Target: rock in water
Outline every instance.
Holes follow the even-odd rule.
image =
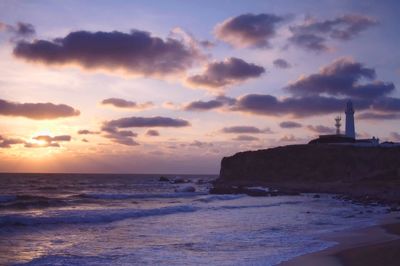
[[[160,182],[169,182],[170,181],[167,177],[163,176],[160,176],[159,179]]]
[[[180,187],[175,189],[175,192],[194,192],[197,190],[192,186],[183,186],[185,187]]]
[[[174,184],[187,183],[190,181],[182,177],[177,176],[173,181]]]

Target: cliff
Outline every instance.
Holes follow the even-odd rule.
[[[293,192],[316,192],[339,193],[355,197],[364,197],[375,200],[393,202],[400,202],[400,147],[359,147],[348,145],[293,145],[262,150],[241,152],[229,157],[222,158],[220,176],[213,185],[217,188],[240,185],[247,186],[263,185],[272,188],[282,189]]]

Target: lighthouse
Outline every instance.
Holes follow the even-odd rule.
[[[355,133],[354,116],[354,112],[353,105],[351,100],[350,99],[347,103],[346,109],[345,112],[346,116],[345,133],[346,136],[351,138],[355,139]]]

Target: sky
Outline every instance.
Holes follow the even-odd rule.
[[[400,141],[400,59],[399,44],[400,4],[396,1],[332,1],[289,1],[65,1],[0,1],[0,172],[36,172],[218,174],[221,158],[240,151],[261,149],[292,144],[304,144],[321,134],[334,133],[334,118],[340,114],[344,123],[346,101],[350,99],[354,102],[357,138],[379,137],[381,141]]]

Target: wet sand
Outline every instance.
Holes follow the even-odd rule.
[[[337,242],[339,244],[322,251],[301,256],[289,261],[279,264],[285,266],[303,265],[312,266],[322,265],[327,266],[334,266],[338,265],[349,266],[356,266],[361,265],[365,266],[374,265],[385,266],[400,265],[400,221],[392,216],[380,225],[359,230],[339,232],[327,236],[324,240]]]
[[[340,261],[341,265],[347,265],[351,266],[366,265],[364,266],[374,265],[391,266],[400,265],[400,239],[388,241],[381,243],[373,244],[365,246],[353,248],[339,252],[334,256]],[[395,224],[390,224],[381,226],[389,233],[394,234],[400,236],[400,222]]]

